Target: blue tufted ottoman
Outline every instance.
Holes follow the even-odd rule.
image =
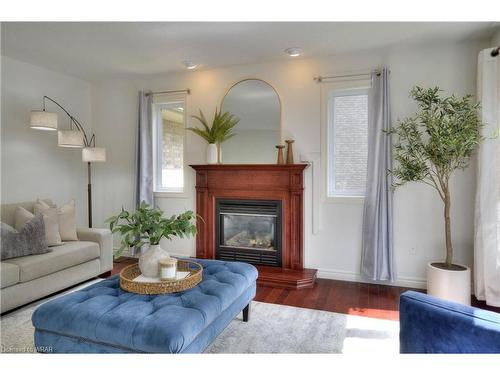
[[[244,320],[248,320],[248,307],[256,292],[257,269],[251,265],[244,263],[196,259],[203,267],[203,280],[196,287],[179,293],[159,295],[141,295],[127,292],[120,289],[118,276],[99,282],[79,291],[74,292],[48,302],[37,308],[32,317],[32,321],[35,328],[35,346],[54,353],[201,353],[236,316],[243,310]]]

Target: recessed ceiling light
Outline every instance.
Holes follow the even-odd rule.
[[[192,70],[198,67],[198,64],[196,64],[190,61],[183,61],[182,63],[185,67],[186,69],[191,70]]]
[[[301,55],[302,54],[302,50],[301,49],[297,47],[292,47],[294,48],[289,48],[284,51],[286,53],[291,57],[296,57]]]

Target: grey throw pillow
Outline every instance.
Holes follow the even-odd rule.
[[[51,251],[48,247],[45,232],[45,228],[43,216],[40,214],[35,216],[21,227],[19,231],[4,223],[1,223],[1,260],[20,257],[30,255],[41,254],[46,253]]]

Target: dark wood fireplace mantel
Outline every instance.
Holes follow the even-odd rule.
[[[218,164],[216,165],[190,165],[196,172],[196,207],[197,213],[200,217],[197,222],[198,232],[196,242],[196,257],[210,259],[216,258],[215,245],[215,223],[216,199],[223,198],[231,199],[280,200],[282,204],[282,267],[258,267],[259,271],[258,284],[263,285],[281,286],[289,288],[300,288],[313,286],[316,275],[316,270],[304,270],[303,247],[304,224],[303,211],[303,173],[308,164],[277,165],[271,164]]]

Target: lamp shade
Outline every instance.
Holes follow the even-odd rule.
[[[29,127],[33,129],[42,130],[48,130],[52,131],[57,130],[57,114],[55,113],[43,111],[31,111],[30,122]]]
[[[86,147],[82,149],[82,161],[85,162],[105,162],[106,160],[106,149],[102,147]]]
[[[82,131],[76,130],[59,130],[58,133],[58,147],[78,147],[80,148],[84,146],[84,135]]]

